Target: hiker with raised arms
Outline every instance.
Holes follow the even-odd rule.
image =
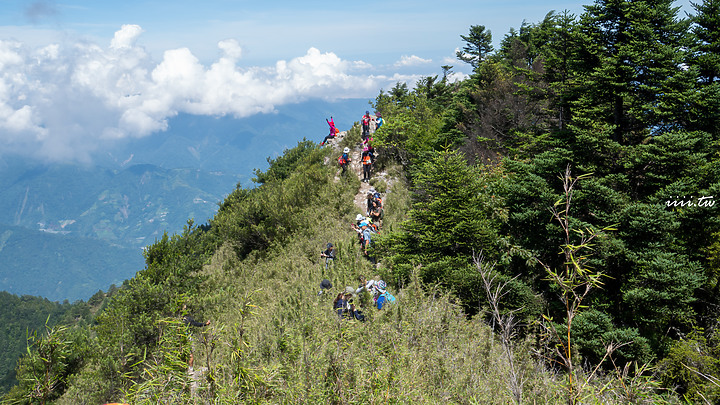
[[[320,146],[322,146],[331,139],[334,139],[335,137],[339,132],[339,131],[336,127],[332,115],[330,119],[330,120],[325,119],[329,126],[329,133],[320,144]]]

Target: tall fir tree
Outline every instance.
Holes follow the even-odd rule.
[[[672,7],[672,0],[597,0],[594,4],[586,7],[586,12],[580,17],[580,32],[582,37],[581,70],[584,97],[577,103],[575,110],[593,121],[606,123],[613,126],[613,140],[622,144],[637,144],[649,135],[677,128],[666,120],[677,106],[678,93],[690,87],[692,76],[686,74],[683,65],[686,47],[685,34],[689,26],[689,20],[678,19],[678,7]]]

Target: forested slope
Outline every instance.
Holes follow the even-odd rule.
[[[720,104],[717,1],[705,1],[696,7],[697,17],[683,20],[668,1],[597,1],[580,16],[550,13],[544,21],[509,32],[496,52],[483,26],[472,26],[458,59],[472,64],[474,74],[459,82],[448,81],[451,66],[444,66],[444,75],[424,78],[412,90],[402,84],[378,95],[373,105],[387,123],[372,135],[379,159],[375,164],[398,179],[384,194],[386,218],[367,259],[361,252],[349,226],[357,213],[352,201],[361,184],[354,174],[337,175],[337,150],[302,141],[255,176],[259,187],[232,191],[209,224],[189,225],[181,235],[163,237],[146,251],[146,267],[117,293],[92,327],[72,330],[86,339],[68,338],[69,328],[50,335],[46,340],[68,355],[48,358],[34,352],[19,363],[20,384],[4,398],[8,403],[29,403],[33,397],[72,405],[117,400],[132,403],[597,403],[716,403],[720,398],[719,269],[720,225],[714,201],[719,191],[718,114]],[[365,322],[342,320],[331,310],[333,294],[357,283],[359,275],[384,278],[399,301],[379,312],[365,299]],[[338,257],[327,271],[318,255],[328,241],[337,245]],[[360,148],[357,126],[350,130],[338,147]],[[186,313],[211,325],[189,331],[180,318]],[[322,278],[333,281],[332,295],[318,294]],[[69,354],[85,353],[84,361],[68,363]],[[189,352],[195,353],[195,370],[188,372]]]

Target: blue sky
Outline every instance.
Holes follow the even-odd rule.
[[[419,77],[441,73],[440,65],[454,65],[459,77],[470,70],[453,56],[471,25],[484,25],[492,31],[496,45],[512,27],[539,22],[551,10],[582,14],[584,1],[481,0],[413,1],[398,0],[351,2],[308,1],[154,0],[112,2],[81,0],[54,1],[0,0],[0,155],[7,152],[29,154],[47,160],[86,160],[110,139],[148,136],[167,129],[167,120],[180,113],[204,115],[244,117],[259,113],[272,113],[277,106],[318,98],[373,98],[381,88],[387,89],[400,80],[412,85]],[[687,6],[688,0],[676,4]]]
[[[136,24],[144,29],[142,44],[155,55],[172,48],[187,47],[202,61],[208,62],[217,56],[215,44],[220,40],[235,38],[243,48],[248,62],[269,63],[275,60],[302,55],[310,47],[333,52],[345,59],[362,59],[374,64],[392,64],[403,55],[413,55],[438,62],[443,58],[452,56],[453,50],[462,44],[459,35],[466,33],[470,25],[481,24],[490,28],[497,42],[513,27],[519,27],[523,20],[539,22],[548,11],[567,9],[577,14],[582,11],[582,2],[557,0],[550,2],[525,1],[453,0],[442,2],[392,0],[355,2],[303,1],[232,1],[228,0],[192,1],[144,1],[128,0],[121,2],[81,1],[4,1],[0,18],[1,36],[29,36],[28,40],[47,39],[58,31],[102,42],[108,41],[123,24]]]

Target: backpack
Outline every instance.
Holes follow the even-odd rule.
[[[335,134],[338,134],[340,132],[338,128],[336,126],[335,128],[335,132],[334,130]]]
[[[388,303],[393,304],[396,302],[396,297],[393,296],[393,295],[386,291],[384,294]]]
[[[338,164],[341,166],[343,166],[347,164],[347,161],[345,153],[338,158]]]
[[[371,223],[369,224],[369,228],[371,232],[372,233],[378,233],[379,231],[377,224]]]

